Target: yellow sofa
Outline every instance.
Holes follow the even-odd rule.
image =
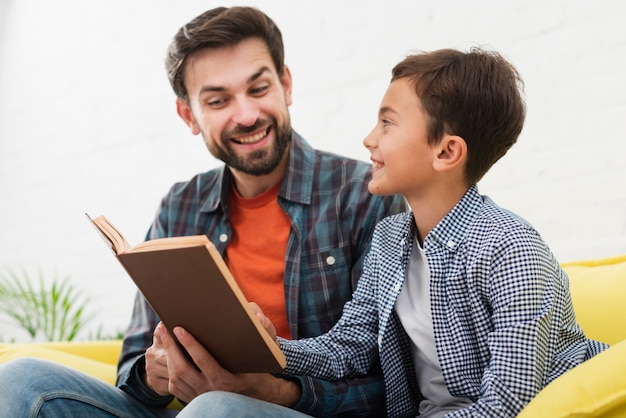
[[[573,302],[578,322],[589,337],[611,344],[611,348],[558,378],[540,392],[521,413],[517,418],[585,418],[598,417],[609,418],[626,417],[626,255],[617,257],[568,263],[562,264],[569,277]],[[73,367],[114,385],[116,376],[116,365],[122,341],[113,341],[53,343],[0,344],[0,363],[16,357],[33,356],[46,358]]]
[[[568,263],[562,264],[570,279],[570,287],[577,320],[588,337],[611,344],[610,348],[597,356],[557,378],[537,395],[518,416],[518,418],[587,418],[596,417],[611,418],[626,417],[626,255],[609,258]]]
[[[74,368],[99,378],[111,384],[115,385],[118,358],[121,350],[122,340],[107,340],[106,341],[84,342],[25,343],[19,344],[0,344],[0,363],[19,357],[35,357],[42,358],[57,362]]]

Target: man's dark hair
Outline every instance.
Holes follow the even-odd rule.
[[[250,7],[219,7],[207,11],[198,16],[179,29],[170,45],[165,62],[167,74],[171,85],[177,97],[187,100],[187,91],[184,84],[184,74],[187,62],[197,51],[233,46],[248,38],[257,38],[265,42],[274,63],[278,75],[282,77],[284,70],[284,49],[281,32],[274,22],[266,15],[258,9]]]

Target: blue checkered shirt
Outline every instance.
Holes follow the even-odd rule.
[[[524,220],[498,207],[488,198],[481,196],[474,185],[446,217],[427,235],[423,244],[430,271],[431,305],[436,348],[445,383],[453,396],[470,398],[474,403],[468,408],[451,413],[445,417],[514,417],[544,386],[563,373],[606,348],[605,344],[586,339],[576,322],[570,296],[567,276],[537,232]],[[387,217],[376,228],[361,280],[351,302],[347,304],[339,322],[329,333],[314,339],[280,342],[288,361],[287,371],[331,379],[363,374],[379,361],[384,373],[387,398],[387,412],[390,417],[416,416],[421,397],[413,367],[409,340],[395,312],[394,305],[402,287],[416,231],[412,212]]]
[[[294,131],[287,172],[279,193],[279,204],[290,218],[292,223],[285,259],[285,292],[287,316],[292,338],[315,337],[329,330],[339,318],[344,304],[350,299],[362,272],[362,267],[376,223],[385,216],[407,210],[402,197],[380,197],[371,195],[366,187],[371,177],[370,164],[315,150]],[[174,185],[162,201],[159,211],[146,239],[174,236],[206,234],[223,255],[232,232],[228,220],[227,195],[230,189],[231,176],[229,171],[222,167],[194,177],[191,181]],[[384,389],[382,375],[378,371],[367,376],[331,382],[306,376],[284,376],[299,381],[303,394],[299,403],[294,408],[314,416],[328,416],[340,414],[380,414],[385,408]],[[125,336],[118,371],[118,386],[146,404],[153,406],[165,406],[172,397],[161,397],[145,386],[139,377],[139,371],[144,365],[144,352],[152,343],[153,330],[160,319],[138,293],[130,325]],[[334,259],[334,263],[328,263],[327,259]]]

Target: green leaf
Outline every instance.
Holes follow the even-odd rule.
[[[72,284],[69,275],[60,280],[55,274],[52,278],[50,287],[45,287],[46,279],[40,269],[36,287],[28,274],[23,268],[19,273],[7,268],[4,273],[0,274],[0,316],[5,316],[15,324],[26,331],[33,340],[42,335],[47,341],[71,341],[90,322],[95,318],[94,314],[89,315],[85,314],[90,298]]]

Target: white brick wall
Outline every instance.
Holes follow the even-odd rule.
[[[257,0],[248,2],[265,10],[281,26],[286,44],[286,60],[294,76],[294,104],[291,109],[294,127],[317,147],[368,160],[361,141],[375,123],[377,107],[388,82],[391,67],[412,50],[480,45],[498,49],[517,66],[525,80],[529,117],[519,142],[480,184],[481,191],[529,220],[540,230],[560,261],[626,254],[626,144],[626,29],[626,6],[621,0],[519,0],[513,1],[393,0],[389,1],[329,0],[299,1]],[[0,0],[0,266],[70,276],[91,295],[105,334],[126,328],[135,288],[85,220],[82,213],[105,214],[120,226],[132,243],[141,241],[161,198],[172,183],[217,165],[198,137],[191,136],[175,114],[174,99],[163,70],[163,58],[167,43],[179,26],[205,9],[218,4],[233,5],[241,2],[114,0],[104,2],[23,0]],[[0,340],[21,336],[17,331],[0,324]]]

